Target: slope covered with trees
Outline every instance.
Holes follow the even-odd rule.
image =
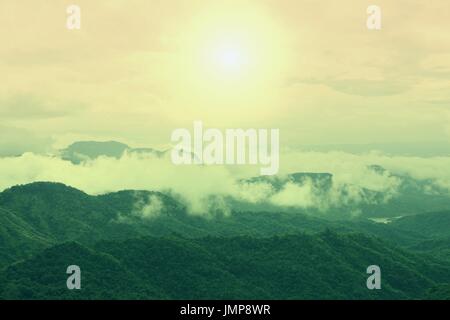
[[[329,230],[315,235],[296,235],[265,238],[241,237],[227,238],[213,237],[190,239],[180,237],[160,238],[145,238],[122,241],[104,241],[94,244],[90,249],[75,243],[68,243],[50,248],[32,258],[8,267],[1,274],[2,282],[0,295],[7,299],[158,299],[376,299],[410,299],[424,298],[440,284],[450,283],[450,266],[436,259],[430,259],[395,248],[380,240],[359,234],[339,234]],[[366,288],[366,268],[373,263],[379,264],[383,272],[383,289],[371,291]],[[79,265],[82,271],[82,290],[67,291],[65,269],[72,264]]]
[[[294,212],[268,212],[234,211],[229,215],[217,213],[201,216],[190,215],[183,204],[170,195],[157,192],[128,190],[95,196],[58,183],[35,183],[9,188],[0,194],[0,297],[6,299],[251,299],[390,299],[447,298],[450,279],[449,233],[448,212],[412,216],[396,219],[387,224],[375,223],[363,218],[348,220],[328,220]],[[82,291],[71,291],[66,288],[66,267],[73,264],[82,268]],[[366,267],[376,264],[382,268],[382,290],[369,291],[366,286]]]

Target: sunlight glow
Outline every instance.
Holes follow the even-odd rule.
[[[235,45],[225,45],[221,46],[217,49],[215,54],[216,56],[218,66],[222,71],[227,72],[238,72],[242,70],[248,63],[248,59],[249,59],[242,49]]]

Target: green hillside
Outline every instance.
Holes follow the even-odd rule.
[[[9,188],[0,194],[0,297],[7,299],[258,299],[395,299],[446,298],[450,275],[448,231],[448,213],[444,212],[405,217],[386,224],[372,222],[361,217],[349,220],[329,220],[295,212],[268,212],[234,211],[229,215],[216,213],[205,216],[195,216],[188,213],[185,205],[169,195],[156,192],[129,190],[94,196],[61,184],[41,182]],[[65,269],[73,263],[82,267],[83,287],[82,291],[69,291],[65,285],[66,278]],[[382,268],[382,290],[369,291],[366,287],[366,268],[374,263]],[[157,212],[149,210],[156,206]]]
[[[161,298],[165,298],[148,284],[143,284],[131,273],[124,268],[115,258],[103,253],[93,251],[76,243],[65,243],[45,250],[32,258],[7,267],[0,275],[0,298],[5,299],[126,299]],[[66,286],[67,275],[66,270],[68,266],[74,264],[81,265],[82,282],[88,284],[80,290],[68,290]]]
[[[18,216],[9,210],[0,207],[0,267],[7,264],[15,262],[16,260],[28,257],[46,247],[50,246],[53,242],[48,238],[33,228]]]
[[[329,230],[316,235],[296,235],[265,238],[242,237],[230,238],[211,237],[195,239],[187,239],[178,237],[164,238],[145,238],[122,241],[105,241],[95,244],[89,249],[74,243],[59,245],[46,250],[31,259],[10,266],[2,272],[1,297],[8,299],[163,299],[167,298],[174,299],[395,299],[424,298],[428,291],[442,283],[450,283],[450,266],[437,260],[432,260],[395,248],[380,240],[359,234],[339,234]],[[71,264],[80,265],[82,272],[82,291],[68,291],[65,286],[65,268]],[[383,290],[370,291],[366,287],[366,268],[375,262],[381,266],[383,279]]]
[[[399,229],[406,230],[414,231],[414,232],[428,236],[437,237],[450,237],[450,211],[443,211],[441,212],[433,212],[409,216],[398,219],[392,222],[392,226],[393,226]]]

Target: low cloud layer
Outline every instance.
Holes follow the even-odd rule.
[[[288,181],[276,190],[270,179],[237,183],[237,181],[257,175],[257,168],[244,166],[176,166],[171,163],[170,158],[160,158],[149,155],[126,154],[120,159],[103,157],[78,165],[53,157],[27,153],[19,157],[0,158],[0,189],[2,190],[13,185],[30,183],[37,181],[52,181],[67,184],[91,194],[99,194],[127,189],[160,191],[175,194],[185,203],[191,212],[199,214],[218,209],[227,213],[226,203],[222,200],[229,196],[252,204],[265,203],[288,207],[325,209],[331,206],[388,201],[397,194],[400,183],[400,178],[391,174],[406,175],[419,180],[428,180],[431,185],[446,190],[450,190],[450,157],[421,158],[417,157],[397,157],[374,153],[363,155],[357,155],[340,152],[290,152],[281,155],[281,175],[277,179],[282,179],[292,172],[325,172],[333,174],[333,182],[326,194],[317,185],[315,181],[307,179],[300,184]],[[139,214],[147,218],[156,217],[161,210],[162,203],[155,197],[137,205]],[[383,194],[382,198],[369,197],[362,190],[367,190]],[[387,170],[373,170],[372,164],[376,164]]]

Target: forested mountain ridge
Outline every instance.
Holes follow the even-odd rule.
[[[93,196],[62,184],[41,182],[9,188],[0,194],[0,297],[6,299],[236,299],[393,299],[446,298],[450,272],[447,229],[448,213],[442,212],[399,218],[387,224],[373,222],[361,217],[349,220],[329,220],[302,213],[234,211],[228,215],[216,214],[197,216],[189,214],[186,206],[171,195],[158,192],[128,190]],[[68,291],[65,285],[67,265],[80,265],[83,271],[83,291]],[[383,290],[371,291],[366,288],[366,267],[375,264],[382,268]]]
[[[67,243],[47,249],[30,259],[7,267],[1,274],[0,297],[7,299],[144,299],[369,299],[412,299],[425,298],[430,290],[436,290],[438,284],[450,283],[450,266],[437,260],[406,252],[377,239],[359,234],[339,234],[329,230],[315,235],[296,235],[265,238],[242,237],[226,238],[213,237],[189,239],[179,237],[130,239],[125,241],[104,241],[94,244],[90,248],[74,243]],[[78,264],[83,271],[83,286],[81,290],[69,291],[65,286],[65,268],[71,264]],[[383,269],[383,290],[368,290],[366,286],[366,268],[375,262]]]

